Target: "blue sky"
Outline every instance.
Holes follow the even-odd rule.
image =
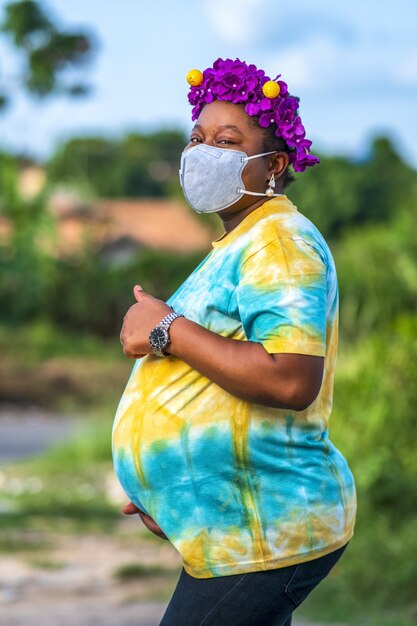
[[[86,74],[94,89],[93,94],[86,100],[71,101],[56,98],[47,103],[35,104],[17,92],[13,110],[0,117],[0,146],[25,150],[41,157],[47,156],[59,140],[78,134],[97,133],[114,136],[129,130],[146,131],[161,127],[179,127],[187,131],[191,128],[191,108],[187,100],[186,72],[193,67],[204,69],[218,57],[238,57],[262,68],[270,75],[282,74],[292,93],[301,97],[300,110],[308,137],[313,140],[313,150],[361,157],[373,136],[384,133],[393,137],[407,160],[417,167],[417,2],[413,0],[351,0],[347,2],[299,0],[295,3],[272,0],[184,0],[180,3],[169,0],[120,0],[116,3],[93,0],[50,0],[45,4],[64,26],[92,29],[100,47]],[[18,71],[14,56],[4,41],[0,41],[0,79]],[[7,2],[0,0],[0,13]]]

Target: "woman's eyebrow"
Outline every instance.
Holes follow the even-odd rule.
[[[236,126],[234,125],[229,124],[225,125],[221,125],[217,128],[222,129],[228,129],[236,131],[240,133],[241,134],[243,134],[241,130]],[[197,124],[193,127],[192,131],[197,130],[203,130],[202,126],[198,124]]]
[[[229,129],[234,130],[242,134],[242,132],[237,126],[233,125],[222,125],[218,127],[224,129]]]

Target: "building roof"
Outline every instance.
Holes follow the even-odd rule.
[[[211,250],[211,243],[220,233],[214,228],[208,228],[207,222],[198,217],[184,202],[163,198],[132,198],[83,200],[76,191],[57,186],[49,198],[48,208],[56,219],[57,236],[55,252],[61,256],[78,254],[87,244],[97,250],[119,248],[125,245],[131,250],[134,245],[151,249],[187,253]],[[20,175],[20,191],[27,200],[39,192],[45,183],[45,177],[41,167],[27,167]],[[0,238],[5,240],[10,234],[10,224],[8,218],[4,217],[0,219]]]
[[[217,236],[204,225],[184,204],[177,201],[162,199],[119,199],[111,200],[98,200],[92,207],[92,215],[101,223],[101,236],[106,242],[127,237],[145,247],[162,250],[180,252],[192,252],[211,248],[211,241]]]

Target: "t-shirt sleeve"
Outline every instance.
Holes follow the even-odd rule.
[[[244,260],[240,270],[239,282],[236,289],[239,315],[248,340],[261,343],[268,353],[292,353],[324,356],[326,351],[326,327],[327,293],[326,267],[320,254],[310,245],[301,239],[284,239],[276,238]]]

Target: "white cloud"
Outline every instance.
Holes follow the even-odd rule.
[[[314,83],[314,78],[311,71],[311,65],[308,57],[303,50],[298,47],[289,48],[277,54],[272,55],[268,57],[263,67],[268,75],[275,77],[277,73],[281,73],[284,81],[288,83],[290,91],[296,94],[298,90],[303,90],[312,87]]]
[[[290,91],[297,94],[297,91],[313,92],[319,89],[324,93],[330,93],[334,96],[342,95],[353,99],[370,95],[375,99],[379,98],[383,93],[403,87],[414,87],[417,83],[417,57],[415,51],[409,49],[405,56],[411,61],[406,64],[400,64],[390,48],[385,48],[382,43],[378,46],[369,47],[366,41],[360,41],[354,46],[348,47],[330,37],[320,35],[302,44],[286,45],[265,57],[264,69],[271,75],[280,72],[289,85]]]
[[[266,59],[267,74],[274,75],[278,72],[282,73],[282,78],[288,83],[290,91],[296,95],[300,92],[314,90],[318,88],[324,88],[338,80],[341,68],[340,64],[345,54],[345,49],[327,37],[320,36],[307,42],[304,46],[296,45],[285,46],[281,50],[268,55]]]
[[[236,45],[253,43],[257,39],[259,22],[256,18],[259,11],[263,9],[266,4],[266,0],[205,0],[204,5],[204,9],[211,22],[213,27],[219,36],[229,43]]]

